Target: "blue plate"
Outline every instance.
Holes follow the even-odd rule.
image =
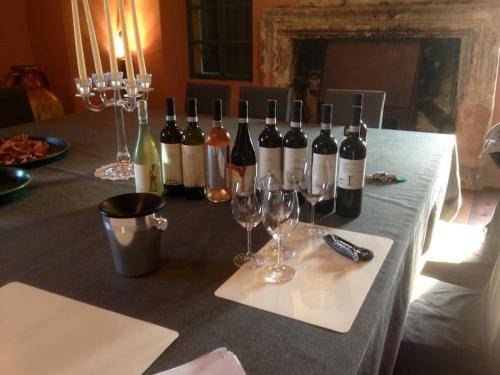
[[[28,172],[23,169],[12,167],[0,167],[0,205],[8,203],[13,201],[21,197],[25,192],[27,187],[32,180],[32,175]]]

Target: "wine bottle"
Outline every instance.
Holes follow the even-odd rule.
[[[277,100],[267,100],[267,111],[266,124],[264,129],[258,137],[259,150],[258,177],[262,178],[269,173],[281,180],[282,162],[282,154],[283,138],[277,127],[276,114]]]
[[[144,192],[153,193],[161,196],[163,191],[162,181],[161,181],[160,158],[156,143],[150,132],[148,120],[147,103],[145,100],[137,100],[139,129],[137,140],[135,147],[134,164],[134,168],[136,192]]]
[[[367,132],[368,128],[366,124],[363,120],[362,118],[362,114],[361,112],[360,127],[360,137],[366,145],[367,141]],[[344,139],[348,137],[349,133],[350,124],[346,124],[344,127]]]
[[[207,166],[207,196],[210,201],[215,202],[222,202],[230,200],[231,196],[231,192],[230,154],[230,138],[229,134],[222,124],[222,100],[218,99],[213,102],[213,127],[207,133],[205,140],[207,155],[206,154]]]
[[[366,158],[366,147],[360,136],[360,121],[362,106],[362,95],[355,95],[352,107],[352,121],[349,130],[349,136],[341,143],[339,154],[338,180],[336,204],[336,211],[340,216],[355,217],[361,214],[362,194],[364,185],[364,181]]]
[[[175,98],[166,98],[166,119],[165,126],[162,130],[160,135],[161,147],[162,175],[164,190],[167,196],[179,196],[183,194],[184,190],[182,173],[181,142],[182,134],[176,123],[175,102]]]
[[[334,207],[334,202],[336,189],[335,187],[337,167],[337,143],[331,131],[332,111],[332,105],[328,104],[323,104],[321,108],[321,127],[320,134],[314,140],[312,144],[313,185],[315,181],[326,181],[327,175],[331,187],[324,199],[315,205],[316,211],[323,213],[328,213],[332,211]]]
[[[249,193],[252,191],[251,187],[256,176],[256,159],[255,150],[249,133],[248,116],[248,101],[239,101],[239,109],[238,130],[234,145],[231,153],[232,175],[232,182],[241,182],[244,186],[245,191]]]
[[[198,126],[197,105],[197,98],[188,98],[187,103],[187,124],[186,128],[182,133],[181,141],[183,182],[185,189],[184,194],[187,199],[201,199],[205,198],[205,155],[204,144],[205,136],[204,131]]]
[[[298,100],[293,100],[293,117],[290,126],[290,130],[285,134],[283,142],[284,148],[284,156],[283,185],[285,189],[291,190],[295,189],[301,178],[306,160],[307,154],[307,136],[301,127],[302,123],[302,101]],[[299,201],[300,205],[304,202],[304,199],[300,193],[298,193]]]

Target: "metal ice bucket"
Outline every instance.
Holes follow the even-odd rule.
[[[100,203],[99,208],[111,250],[115,271],[119,274],[126,276],[138,276],[151,272],[159,263],[160,255],[161,233],[166,230],[168,224],[167,219],[158,215],[165,203],[163,199],[153,194],[145,193],[133,193],[115,196]]]

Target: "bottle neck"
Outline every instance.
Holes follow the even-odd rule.
[[[267,117],[265,121],[266,126],[269,125],[276,125],[277,123],[277,122],[276,118],[273,118]]]
[[[214,128],[221,128],[222,126],[222,121],[213,121],[212,124]]]
[[[190,123],[196,123],[197,125],[198,121],[198,117],[197,115],[193,116],[188,115],[187,117],[187,121],[188,125]]]
[[[301,128],[302,124],[299,120],[299,122],[293,121],[292,120],[290,124],[291,128]]]
[[[352,137],[359,138],[360,131],[360,127],[359,124],[357,125],[350,125],[349,128],[349,137]]]

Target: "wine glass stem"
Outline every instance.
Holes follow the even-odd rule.
[[[248,255],[248,256],[252,254],[251,247],[251,229],[247,229],[247,251],[246,255]]]
[[[275,269],[278,269],[281,265],[281,236],[278,236],[277,239],[277,249],[276,262]]]
[[[130,156],[127,145],[126,140],[124,120],[123,114],[123,110],[121,106],[114,106],[115,123],[116,127],[117,143],[117,159],[118,163],[124,164],[128,164],[130,161]],[[119,95],[118,90],[114,90],[114,96],[115,100],[119,100]]]
[[[311,203],[311,216],[310,214],[311,220],[311,225],[313,225],[314,227],[315,221],[315,203]]]

